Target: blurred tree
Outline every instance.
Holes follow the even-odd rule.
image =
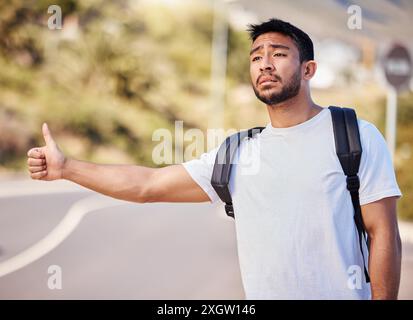
[[[24,156],[27,149],[34,143],[42,143],[39,127],[43,121],[48,121],[53,129],[73,143],[73,137],[87,138],[87,146],[78,156],[92,160],[100,148],[113,146],[130,156],[130,160],[151,164],[152,130],[161,127],[173,129],[175,120],[184,120],[185,126],[205,128],[204,120],[208,112],[209,70],[212,15],[209,6],[181,4],[177,9],[156,4],[98,0],[88,1],[55,1],[63,10],[63,30],[49,30],[47,26],[49,1],[14,1],[0,3],[0,58],[1,114],[0,121],[5,122],[12,116],[19,126],[27,128],[26,133],[15,140],[10,126],[1,125],[2,137],[0,164],[15,167]],[[70,153],[71,145],[62,144]]]

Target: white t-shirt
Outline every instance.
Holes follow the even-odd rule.
[[[370,285],[365,282],[363,261],[358,241],[358,234],[353,218],[354,212],[349,191],[346,187],[346,179],[336,153],[331,114],[329,108],[325,108],[314,117],[300,124],[286,128],[274,128],[270,122],[261,133],[242,141],[231,175],[230,189],[234,205],[238,253],[243,285],[247,299],[371,299]],[[388,148],[382,135],[373,124],[359,119],[360,136],[363,150],[359,172],[360,182],[360,204],[363,205],[389,196],[401,196]],[[220,199],[210,183],[217,147],[197,159],[182,163],[192,178],[208,195],[212,202]]]

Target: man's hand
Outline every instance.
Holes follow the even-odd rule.
[[[47,146],[33,148],[29,150],[27,154],[28,158],[27,162],[29,171],[32,179],[50,181],[62,178],[63,169],[66,159],[64,155],[60,150],[54,140],[50,132],[46,123],[44,123],[42,127],[43,136]]]

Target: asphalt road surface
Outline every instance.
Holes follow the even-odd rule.
[[[0,183],[0,299],[244,299],[236,250],[234,222],[225,216],[222,205],[198,204],[137,204],[116,200],[93,193],[65,181],[49,182],[10,180],[3,179]],[[413,244],[405,243],[401,286],[399,299],[413,299]],[[49,266],[58,266],[62,289],[50,288],[51,279],[59,275]]]

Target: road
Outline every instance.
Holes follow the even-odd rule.
[[[27,257],[14,263],[14,267],[20,263],[27,265],[0,278],[0,299],[244,299],[237,257],[235,233],[233,221],[225,216],[222,206],[206,204],[137,204],[115,200],[93,193],[67,182],[10,181],[4,180],[0,182],[0,274],[2,264],[9,263],[18,253],[25,252]],[[413,299],[413,244],[405,243],[400,299]],[[49,266],[58,265],[61,271],[62,289],[49,289],[48,284],[53,274],[48,272]],[[58,230],[35,250],[25,251],[44,238],[59,224],[68,212],[75,218],[65,220]],[[51,247],[36,259],[43,247]]]

